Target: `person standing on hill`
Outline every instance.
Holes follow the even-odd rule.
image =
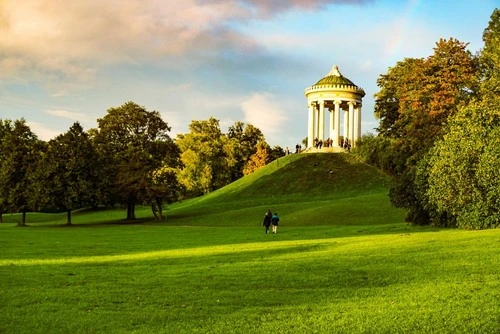
[[[263,224],[264,228],[265,226],[265,233],[268,234],[269,232],[269,228],[271,224],[272,216],[273,216],[271,210],[268,210],[265,215],[264,217]]]
[[[277,233],[278,226],[279,222],[279,218],[277,213],[274,213],[274,214],[271,219],[272,229],[272,233],[275,234]]]

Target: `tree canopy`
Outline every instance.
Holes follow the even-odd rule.
[[[428,179],[425,193],[428,205],[434,205],[440,214],[447,213],[455,220],[459,226],[466,228],[488,228],[500,226],[500,184],[498,176],[500,172],[500,36],[500,10],[496,9],[493,13],[488,26],[484,31],[483,38],[485,45],[479,56],[480,68],[480,86],[478,98],[467,106],[461,108],[450,120],[443,139],[438,141],[429,154],[427,164],[420,164],[418,172],[422,175],[427,175]]]
[[[58,136],[54,139],[49,141],[47,149],[39,160],[34,174],[33,191],[30,197],[31,207],[43,211],[59,212],[64,211],[68,212],[67,224],[71,224],[71,210],[92,206],[97,206],[100,200],[100,180],[106,176],[100,174],[101,169],[100,159],[91,142],[88,135],[77,121],[70,128],[67,132]]]
[[[9,120],[1,121],[0,130],[0,189],[0,207],[11,212],[22,212],[23,214],[19,225],[24,226],[26,223],[26,213],[29,208],[28,203],[32,185],[31,179],[34,172],[34,168],[42,150],[44,145],[32,131],[23,118],[13,122]]]
[[[92,131],[92,137],[100,154],[105,157],[105,164],[108,169],[106,173],[110,178],[110,198],[127,206],[127,219],[135,219],[135,205],[142,202],[155,200],[156,204],[161,203],[165,194],[174,194],[180,187],[175,181],[167,185],[162,183],[162,188],[158,183],[158,171],[167,168],[175,168],[180,167],[179,150],[168,134],[170,128],[157,111],[149,111],[133,102],[128,102],[119,107],[109,109],[104,117],[98,120],[98,128]],[[171,187],[170,191],[165,192],[164,187]],[[173,200],[170,196],[167,200]]]

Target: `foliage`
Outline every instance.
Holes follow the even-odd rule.
[[[28,208],[28,200],[32,190],[32,185],[31,176],[34,172],[34,168],[42,150],[44,145],[31,130],[24,119],[13,121],[7,120],[1,121],[0,162],[0,207],[11,212],[22,212],[23,215],[19,225],[24,226],[26,222],[25,219]]]
[[[386,171],[395,176],[396,181],[390,191],[390,198],[394,205],[408,209],[408,221],[420,224],[428,224],[430,217],[444,216],[432,211],[434,207],[426,203],[424,194],[426,183],[417,183],[416,167],[436,141],[442,138],[447,121],[460,108],[467,105],[478,93],[478,70],[477,59],[466,49],[467,45],[455,39],[439,40],[434,49],[434,54],[424,59],[414,59],[408,58],[389,69],[389,72],[378,79],[377,83],[381,89],[376,95],[375,113],[380,120],[379,135],[370,145],[374,152],[369,158]],[[382,156],[377,154],[383,150]]]
[[[187,190],[187,198],[206,194],[222,187],[242,177],[255,162],[253,160],[260,144],[265,142],[262,132],[251,124],[246,125],[242,122],[237,122],[228,128],[227,135],[222,132],[218,120],[214,118],[204,121],[192,121],[190,125],[190,133],[178,135],[176,142],[180,149],[184,167],[179,173],[179,179]]]
[[[172,197],[179,189],[179,185],[174,178],[165,178],[169,181],[168,185],[161,181],[161,188],[155,178],[158,170],[167,167],[175,168],[180,167],[179,150],[168,134],[170,128],[157,111],[149,111],[133,102],[128,102],[119,107],[108,109],[108,114],[98,121],[98,129],[91,131],[94,142],[100,153],[105,158],[108,169],[105,173],[110,179],[111,198],[116,198],[119,202],[127,205],[127,219],[135,219],[135,204],[147,201],[159,204],[164,200],[172,201]]]
[[[497,99],[500,95],[500,17],[500,9],[496,8],[492,14],[488,26],[483,33],[484,48],[482,50],[479,57],[480,61],[481,75],[481,94],[484,99],[493,100]]]
[[[450,123],[446,134],[443,140],[439,141],[430,153],[429,180],[429,187],[427,194],[431,202],[435,203],[440,212],[448,212],[457,217],[457,224],[462,227],[475,229],[488,228],[500,226],[500,185],[497,178],[500,173],[500,105],[472,105],[461,110]]]
[[[102,169],[99,163],[100,159],[91,142],[88,135],[77,121],[70,128],[65,134],[61,134],[49,142],[46,150],[36,166],[36,170],[33,176],[33,192],[30,197],[31,207],[37,210],[54,212],[67,211],[68,215],[67,223],[71,225],[71,211],[82,208],[99,204],[100,196],[100,180],[106,176],[99,174]]]
[[[429,155],[429,165],[419,167],[421,173],[428,173],[428,180],[429,186],[426,194],[430,203],[436,206],[440,213],[448,212],[456,218],[458,225],[464,228],[475,229],[500,227],[500,185],[498,177],[500,173],[500,99],[499,95],[500,71],[500,10],[496,9],[493,13],[489,24],[483,35],[485,46],[480,55],[481,73],[480,101],[471,104],[467,107],[462,108],[450,121],[444,138],[436,143]]]
[[[356,147],[354,147],[350,152],[361,161],[376,167],[384,172],[388,174],[397,175],[403,171],[404,162],[397,159],[403,159],[402,155],[398,154],[397,140],[391,138],[387,136],[376,136],[373,134],[364,134],[358,142]]]
[[[226,146],[226,151],[228,155],[228,159],[232,161],[231,166],[231,182],[240,178],[244,175],[243,171],[250,158],[257,150],[257,146],[260,141],[264,141],[265,139],[260,129],[257,128],[250,124],[245,125],[243,122],[237,122],[228,128],[227,136],[229,140]]]
[[[249,162],[247,163],[243,172],[246,175],[256,171],[265,166],[272,160],[270,155],[271,149],[269,145],[264,141],[262,141],[257,144],[257,150],[250,158]]]
[[[220,128],[219,121],[212,117],[206,121],[192,121],[189,127],[190,132],[186,134],[178,134],[176,142],[181,152],[181,158],[184,168],[179,171],[179,180],[187,190],[189,196],[196,196],[208,193],[229,183],[231,179],[231,169],[232,165],[229,160],[225,150],[228,139],[222,132]]]
[[[286,155],[285,151],[281,146],[277,145],[276,145],[272,147],[270,151],[270,161],[272,161],[277,160],[277,159]]]

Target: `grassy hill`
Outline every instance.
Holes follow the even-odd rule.
[[[280,214],[283,223],[298,226],[339,225],[359,225],[387,223],[403,220],[403,212],[391,207],[387,195],[390,179],[375,168],[359,162],[348,154],[321,154],[296,154],[280,158],[263,168],[225,187],[204,196],[173,205],[169,212],[170,223],[199,225],[208,220],[213,224],[238,225],[249,226],[258,223],[268,208]],[[215,220],[208,217],[220,217]]]

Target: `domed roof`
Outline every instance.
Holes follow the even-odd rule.
[[[324,85],[328,84],[339,85],[349,85],[357,87],[352,81],[345,77],[339,72],[338,67],[339,66],[334,65],[329,73],[324,77],[318,81],[315,85]]]

